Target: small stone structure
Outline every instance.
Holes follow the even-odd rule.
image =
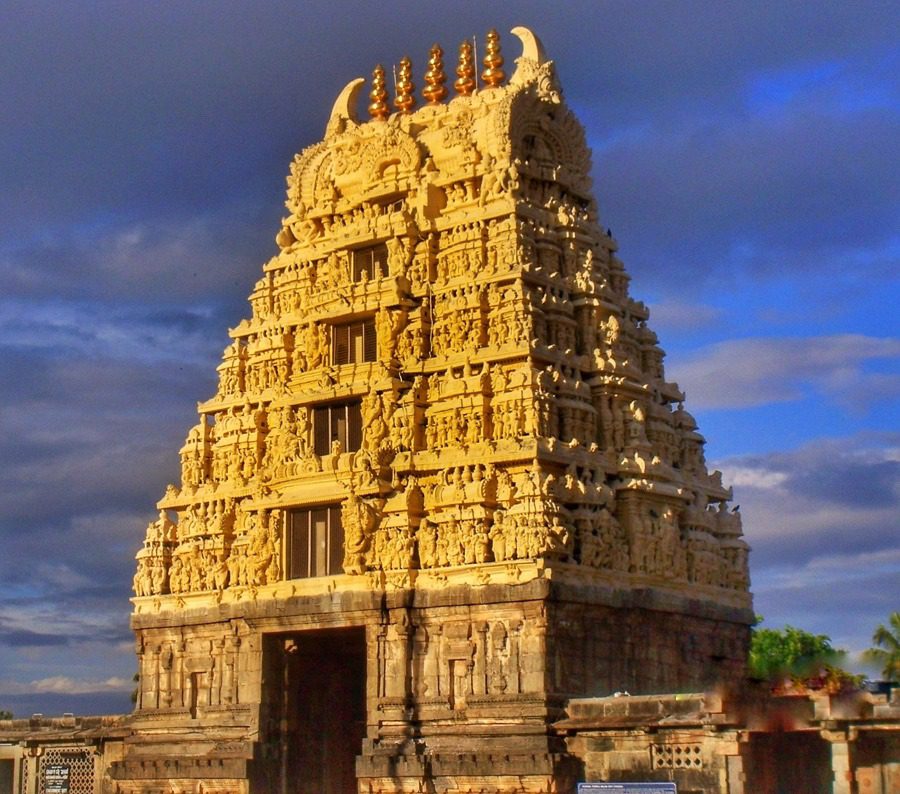
[[[103,717],[84,717],[67,714],[61,717],[46,718],[37,714],[29,719],[0,720],[0,794],[97,794],[101,791],[110,791],[112,785],[107,773],[113,762],[121,758],[124,750],[123,740],[131,734],[125,716]]]
[[[730,794],[889,794],[900,790],[900,699],[866,693],[834,696],[823,693],[777,697],[744,686],[739,692],[574,699],[568,703],[567,716],[553,726],[566,736],[567,749],[584,764],[583,773],[586,780],[616,780],[676,781],[679,794],[718,792]]]
[[[681,770],[678,736],[655,749],[631,733],[634,713],[613,711],[622,724],[591,721],[607,701],[577,701],[626,689],[635,695],[741,685],[753,617],[740,515],[727,506],[732,493],[704,463],[703,440],[677,386],[664,378],[663,357],[645,305],[631,298],[615,240],[598,223],[583,129],[563,101],[553,66],[530,30],[514,29],[524,48],[507,82],[498,34],[489,33],[479,81],[470,44],[461,45],[450,101],[441,48],[431,49],[421,108],[416,109],[411,61],[401,60],[392,114],[381,66],[373,74],[367,122],[353,110],[363,81],[351,81],[336,101],[323,139],[292,162],[278,248],[250,295],[251,314],[230,331],[216,394],[204,402],[181,450],[182,482],[168,487],[137,557],[133,619],[140,676],[137,704],[125,737],[102,739],[106,788],[119,794],[492,792],[496,794],[571,792],[586,773],[622,771],[618,757],[650,757],[649,772]],[[725,787],[739,741],[708,736],[718,723],[701,715],[685,729],[702,765]],[[667,730],[652,713],[641,731]],[[719,713],[704,700],[697,714]],[[597,747],[616,751],[598,761]]]

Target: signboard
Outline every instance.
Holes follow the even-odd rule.
[[[70,766],[66,764],[48,764],[44,769],[44,788],[45,794],[69,794],[70,790]]]
[[[602,792],[609,794],[677,794],[677,788],[675,782],[592,782],[592,783],[578,783],[578,794],[598,794]]]

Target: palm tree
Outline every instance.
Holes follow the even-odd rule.
[[[872,641],[876,647],[871,648],[864,652],[864,658],[868,661],[883,666],[882,674],[885,680],[894,681],[900,681],[900,612],[893,612],[889,617],[889,627],[880,624],[873,633]]]

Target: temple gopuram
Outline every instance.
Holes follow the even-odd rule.
[[[167,488],[137,556],[132,621],[140,672],[135,712],[81,736],[104,736],[102,789],[119,794],[464,794],[564,794],[586,779],[679,780],[679,792],[768,792],[763,759],[777,746],[750,742],[745,710],[707,692],[741,690],[753,617],[746,545],[731,491],[704,461],[704,441],[677,385],[665,379],[664,358],[645,305],[632,297],[616,241],[599,224],[584,130],[564,101],[552,62],[529,29],[514,28],[523,50],[510,69],[492,30],[478,64],[468,41],[449,65],[440,46],[432,47],[418,98],[411,61],[399,61],[393,98],[380,65],[368,85],[368,119],[356,115],[364,80],[353,80],[337,97],[322,140],[294,157],[287,180],[287,213],[275,238],[278,248],[250,293],[248,315],[229,331],[215,394],[202,402],[181,450],[181,482]],[[823,707],[803,717],[830,777],[838,727]],[[40,757],[27,755],[21,792],[46,794]]]
[[[138,556],[133,619],[141,670],[135,725],[147,732],[113,772],[123,792],[145,791],[148,754],[161,775],[169,758],[186,780],[203,779],[205,790],[295,791],[329,793],[482,790],[547,792],[573,775],[563,746],[546,731],[570,698],[591,694],[670,692],[737,680],[743,673],[752,614],[740,517],[725,506],[732,494],[704,464],[703,441],[676,385],[665,379],[663,357],[645,305],[633,299],[615,241],[599,227],[584,130],[564,103],[553,66],[532,34],[518,27],[524,48],[508,81],[497,33],[489,33],[480,80],[469,43],[461,47],[450,94],[441,47],[432,48],[418,109],[410,59],[401,59],[392,103],[381,66],[373,72],[366,122],[353,112],[363,80],[352,81],[337,99],[323,139],[295,157],[287,181],[287,213],[275,238],[279,248],[250,293],[250,315],[229,332],[216,394],[199,405],[199,418],[181,450],[182,483],[168,488]],[[213,775],[205,756],[212,740],[233,746],[232,756]]]

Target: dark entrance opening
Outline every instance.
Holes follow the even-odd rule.
[[[360,627],[309,631],[267,636],[264,640],[262,726],[264,738],[254,789],[272,794],[356,794],[355,758],[360,752],[366,729],[366,658],[365,629]]]
[[[780,732],[751,734],[749,744],[744,754],[745,790],[754,794],[819,794],[832,790],[832,778],[830,745],[815,731],[788,731]]]
[[[0,794],[13,794],[14,786],[14,761],[7,759],[0,759]]]

